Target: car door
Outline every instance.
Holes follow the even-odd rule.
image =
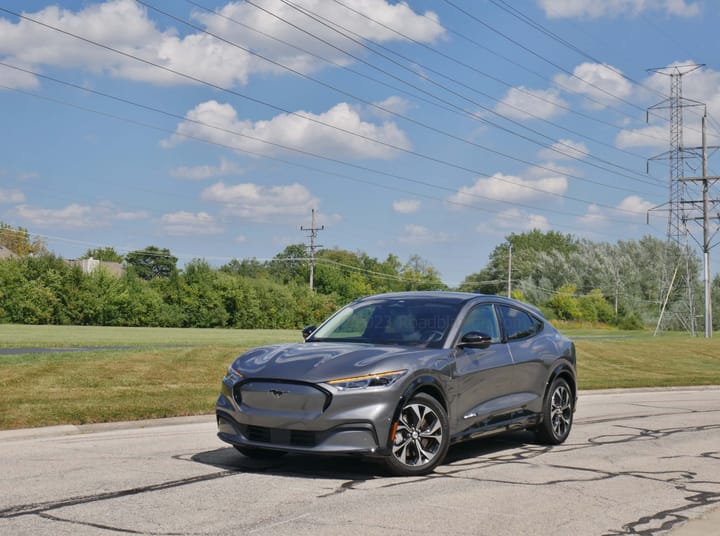
[[[453,370],[453,404],[451,415],[453,426],[453,433],[458,433],[488,425],[502,414],[506,405],[503,399],[512,389],[512,359],[506,345],[503,341],[496,313],[492,303],[483,303],[471,308],[462,321],[457,337],[457,343],[461,340],[462,336],[470,332],[480,332],[491,336],[491,344],[486,348],[456,348]]]
[[[512,398],[508,400],[514,412],[537,412],[542,401],[547,373],[547,365],[544,359],[550,352],[541,335],[543,327],[543,321],[526,311],[511,306],[497,304],[496,308],[501,322],[508,350],[513,363]]]

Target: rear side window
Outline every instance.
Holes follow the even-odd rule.
[[[518,309],[505,306],[497,306],[500,316],[507,338],[509,341],[527,338],[533,336],[541,330],[543,325],[542,321]]]

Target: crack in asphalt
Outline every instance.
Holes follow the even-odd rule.
[[[681,514],[694,509],[706,507],[720,503],[720,493],[707,491],[691,490],[683,486],[677,486],[677,488],[694,494],[684,498],[689,504],[670,509],[664,510],[648,516],[641,517],[635,521],[624,525],[622,530],[605,533],[603,536],[633,535],[642,536],[652,536],[661,531],[669,530],[679,524],[688,520],[688,517]],[[660,522],[659,526],[642,527],[653,523],[654,522]],[[710,482],[713,484],[720,484],[720,482]]]
[[[210,533],[192,533],[184,532],[180,533],[170,532],[156,532],[138,531],[110,525],[63,518],[45,513],[38,513],[37,515],[41,518],[55,522],[66,523],[74,525],[84,526],[98,529],[126,534],[136,534],[146,536],[204,536]]]
[[[0,519],[5,519],[29,515],[43,514],[50,511],[72,506],[86,504],[146,493],[164,490],[201,482],[209,481],[236,475],[238,471],[223,471],[218,473],[214,473],[165,482],[134,488],[105,493],[74,497],[53,501],[13,506],[0,511]]]
[[[510,463],[538,466],[530,461],[555,449],[564,452],[598,447],[611,444],[628,443],[639,440],[647,440],[651,441],[682,433],[694,433],[720,429],[720,424],[709,424],[701,426],[679,427],[663,429],[648,429],[618,425],[619,428],[634,430],[636,434],[606,435],[589,438],[588,443],[565,447],[528,447],[523,442],[503,441],[522,450],[515,452],[488,457],[481,460],[449,466],[458,468],[435,473],[409,481],[393,482],[379,488],[390,488],[445,478],[453,478],[469,480],[485,483],[541,487],[572,482],[586,482],[608,480],[623,477],[649,480],[674,485],[675,489],[692,493],[685,497],[686,504],[638,518],[636,521],[623,525],[622,529],[609,531],[602,536],[636,535],[641,536],[651,536],[670,529],[689,519],[683,514],[692,510],[713,506],[720,503],[720,492],[690,489],[689,485],[696,486],[701,485],[720,486],[720,482],[696,480],[697,472],[679,470],[671,471],[611,471],[556,464],[544,464],[543,467],[567,470],[595,475],[589,478],[565,478],[532,483],[526,482],[478,477],[464,474],[472,470],[481,470]],[[359,480],[345,482],[332,493],[319,496],[321,498],[352,490],[365,481]],[[697,457],[713,459],[720,459],[720,452],[713,451],[687,457]],[[609,437],[614,438],[611,442],[603,439]]]
[[[496,454],[469,454],[475,458],[468,460],[456,452],[448,465],[442,466],[442,471],[415,478],[394,479],[376,489],[384,489],[448,478],[471,480],[484,483],[539,487],[576,482],[595,482],[624,477],[649,480],[668,484],[685,493],[685,504],[640,517],[636,520],[603,534],[603,536],[619,536],[624,535],[653,536],[688,520],[687,512],[720,504],[720,492],[694,488],[701,486],[720,486],[720,482],[696,480],[697,473],[685,470],[661,471],[613,471],[558,464],[541,464],[542,467],[579,473],[578,477],[528,482],[488,478],[471,475],[470,471],[480,471],[500,465],[515,464],[539,467],[533,460],[552,452],[562,453],[639,441],[653,441],[679,434],[688,434],[720,430],[720,424],[655,429],[617,424],[616,428],[628,431],[620,434],[605,434],[591,437],[584,443],[549,446],[529,445],[525,442],[502,437],[485,439],[486,452],[494,452],[509,447],[518,450]],[[206,453],[176,455],[171,458],[194,463],[202,463],[224,469],[220,472],[118,491],[15,506],[0,511],[0,519],[34,515],[53,522],[75,524],[123,534],[137,534],[149,536],[201,536],[208,533],[180,532],[150,532],[86,521],[69,519],[48,513],[62,508],[153,492],[229,477],[243,472],[277,474],[286,476],[339,478],[338,471],[320,470],[316,467],[298,471],[292,459],[264,463],[241,458],[242,464],[228,464],[214,458],[229,450],[225,448]],[[365,473],[360,479],[353,475],[327,493],[316,495],[318,499],[330,498],[350,491],[363,491],[359,486],[371,480],[380,480],[376,475]],[[708,451],[696,455],[670,456],[664,458],[691,458],[720,459],[720,451]],[[655,414],[620,417],[608,420],[617,422],[659,416]],[[700,411],[686,409],[685,413],[717,413],[718,410]],[[603,419],[575,423],[581,425],[607,422]]]

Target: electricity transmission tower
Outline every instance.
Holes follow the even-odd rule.
[[[306,231],[310,234],[306,235],[310,240],[310,245],[305,247],[308,248],[310,255],[310,260],[309,283],[310,290],[314,290],[314,276],[315,254],[315,250],[323,246],[315,244],[315,241],[319,231],[324,230],[324,225],[316,228],[315,217],[315,209],[312,209],[311,214],[311,225],[309,228],[301,226],[300,231]]]
[[[666,245],[664,250],[662,285],[660,298],[661,306],[655,333],[669,325],[673,320],[695,336],[696,330],[696,314],[694,290],[695,278],[694,256],[690,243],[690,238],[701,246],[704,256],[705,307],[704,312],[706,337],[712,337],[712,316],[710,296],[710,268],[709,253],[711,246],[710,221],[719,218],[711,217],[711,210],[717,207],[720,200],[710,198],[710,190],[719,177],[709,177],[707,171],[706,104],[682,97],[682,77],[702,67],[694,64],[655,69],[650,71],[670,77],[670,97],[647,110],[668,109],[670,113],[670,150],[654,157],[650,160],[669,159],[669,199],[667,203],[651,210],[661,210],[668,213]],[[684,142],[683,110],[692,107],[703,107],[702,146],[698,147],[686,146]],[[702,165],[702,176],[685,176],[690,169],[697,175],[699,161]],[[702,242],[693,234],[698,224],[702,227]]]

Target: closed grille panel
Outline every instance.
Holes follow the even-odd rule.
[[[241,427],[242,434],[250,441],[281,446],[312,447],[317,446],[318,440],[317,433],[312,431],[296,430],[286,430],[250,425],[246,425]]]

